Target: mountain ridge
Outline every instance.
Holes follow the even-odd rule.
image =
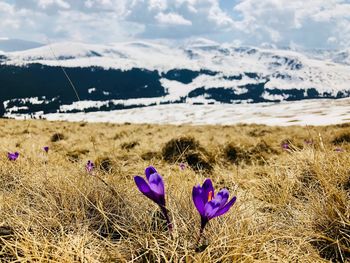
[[[172,103],[209,104],[215,103],[272,102],[318,98],[342,98],[350,96],[350,66],[345,63],[341,64],[330,61],[329,56],[324,55],[324,60],[320,60],[322,55],[310,56],[295,51],[248,47],[240,47],[208,41],[202,39],[177,46],[151,41],[134,41],[104,45],[76,43],[70,42],[52,44],[22,51],[0,53],[0,76],[4,92],[0,99],[0,114],[15,113],[22,114],[63,112],[68,108],[72,112],[84,110],[90,111],[111,110],[133,107]],[[77,100],[62,71],[61,67],[65,68],[83,101],[87,101],[84,109],[68,107],[74,104]],[[30,97],[42,102],[36,104],[30,103]]]

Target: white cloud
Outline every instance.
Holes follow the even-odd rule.
[[[258,39],[265,41],[271,41],[280,45],[285,45],[289,42],[293,42],[306,47],[331,47],[336,43],[333,41],[327,41],[330,37],[343,38],[343,43],[350,43],[350,35],[344,34],[350,26],[350,2],[347,0],[285,0],[241,0],[233,9],[241,15],[241,19],[236,21],[236,25],[240,28],[241,31],[256,35]],[[338,36],[333,36],[335,32]]]
[[[11,13],[14,11],[14,6],[10,4],[9,4],[6,2],[0,2],[0,13],[6,12]]]
[[[28,16],[31,12],[27,10],[23,9],[16,10],[14,5],[12,5],[6,2],[0,2],[0,18],[1,22],[0,25],[0,29],[1,33],[6,35],[7,31],[12,32],[15,30],[21,30],[21,26],[27,25],[29,27],[33,24],[31,20]],[[11,37],[10,35],[7,37]]]
[[[333,37],[329,37],[327,40],[328,43],[337,43],[337,38],[332,36]]]
[[[209,6],[208,18],[213,21],[219,26],[226,27],[232,27],[234,23],[233,19],[225,12],[221,9],[219,5],[219,1],[209,1],[211,4],[210,8]]]
[[[160,24],[173,25],[183,25],[188,26],[192,25],[192,23],[191,21],[186,19],[182,16],[178,14],[174,13],[158,13],[155,17],[155,18]]]
[[[106,13],[102,16],[98,13],[87,14],[79,11],[61,11],[58,19],[55,24],[54,31],[55,34],[63,39],[70,39],[75,41],[90,42],[114,42],[117,40],[128,40],[136,37],[134,36],[143,30],[142,24],[140,25],[120,20],[119,15],[113,12]]]
[[[55,5],[56,5],[61,8],[67,9],[70,8],[70,5],[66,2],[63,0],[39,0],[38,3],[39,7],[43,8],[44,9],[45,9],[50,6]]]
[[[106,42],[123,40],[135,38],[160,38],[177,39],[203,37],[221,41],[231,42],[238,39],[243,45],[258,45],[262,43],[279,46],[287,46],[291,45],[306,48],[320,47],[325,48],[341,48],[350,46],[350,0],[200,0],[70,0],[23,0],[19,1],[7,0],[0,0],[0,31],[2,36],[42,41],[49,37],[52,41],[59,40],[79,40],[89,42]]]
[[[212,38],[216,37],[214,35],[222,34],[233,28],[233,21],[229,14],[222,9],[219,4],[220,0],[132,0],[131,4],[127,4],[128,14],[124,19],[145,25],[145,30],[139,37],[154,38],[181,38],[198,37],[202,36]]]
[[[161,0],[149,0],[149,5],[148,9],[151,10],[162,11],[166,10],[167,6],[167,1]]]
[[[350,3],[333,3],[333,5],[329,6],[326,7],[328,8],[322,8],[321,10],[317,10],[312,16],[312,18],[316,21],[325,22],[329,22],[334,19],[336,19],[336,20],[341,18],[345,19],[349,19],[350,17]]]

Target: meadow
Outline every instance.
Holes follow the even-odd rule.
[[[217,126],[106,124],[55,122],[40,120],[19,121],[0,118],[0,262],[330,262],[350,262],[350,124],[327,126],[304,126],[276,127],[260,125]],[[192,189],[195,185],[202,184],[205,178],[211,178],[215,189],[227,188],[231,196],[237,196],[237,201],[226,214],[209,221],[199,242],[200,217],[192,201]],[[156,204],[142,194],[135,185],[134,175],[144,176],[145,168],[151,165],[155,167],[164,180],[166,204],[173,228],[169,230]],[[13,161],[9,160],[7,153],[19,151],[19,158]],[[96,165],[90,173],[86,169],[86,164],[89,159]],[[42,149],[49,146],[48,153]]]

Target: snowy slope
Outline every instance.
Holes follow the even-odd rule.
[[[143,41],[120,43],[108,45],[96,45],[76,43],[61,43],[18,52],[7,53],[8,60],[5,64],[18,65],[25,65],[31,63],[39,63],[45,65],[71,67],[86,67],[97,66],[105,68],[128,70],[132,68],[141,68],[151,70],[157,70],[161,72],[166,72],[172,69],[187,69],[197,71],[203,69],[221,73],[225,76],[239,75],[245,72],[251,72],[269,79],[267,88],[276,89],[288,89],[293,88],[300,89],[315,88],[319,91],[334,93],[350,89],[350,66],[344,65],[349,58],[346,52],[335,54],[333,60],[344,64],[310,58],[302,54],[288,50],[263,49],[247,47],[239,48],[225,44],[220,44],[209,41],[202,40],[191,42],[184,46],[173,47],[155,42],[147,42]],[[205,80],[211,82],[210,87],[216,86],[235,87],[239,86],[241,82],[226,84],[223,78],[210,78]],[[192,83],[186,90],[190,90],[199,85]],[[166,88],[171,89],[172,83],[165,82]]]
[[[340,63],[348,65],[350,65],[350,48],[344,50],[336,52],[333,54],[332,55],[332,61],[337,62],[335,63]]]
[[[4,105],[3,111],[0,106],[0,115],[10,114],[63,113],[101,111],[176,103],[199,104],[246,103],[290,101],[317,98],[344,98],[350,96],[350,79],[349,50],[307,53],[269,48],[239,47],[229,44],[221,44],[205,39],[195,39],[179,45],[163,41],[136,41],[99,45],[67,42],[48,45],[22,51],[0,53],[0,65],[3,69],[0,77],[7,81],[4,94],[0,94],[0,104]],[[64,67],[75,84],[81,100],[77,99],[60,68]],[[41,104],[31,103],[39,100]],[[16,77],[22,82],[15,82]]]

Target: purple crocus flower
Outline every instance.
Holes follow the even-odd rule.
[[[313,143],[313,141],[308,139],[304,140],[304,143],[308,145],[312,145]]]
[[[284,150],[289,150],[290,148],[289,143],[284,143],[283,142],[282,147]]]
[[[186,166],[186,164],[184,163],[180,163],[179,166],[180,170],[185,170]]]
[[[150,166],[145,169],[145,173],[147,181],[141,176],[134,176],[134,180],[140,192],[153,201],[158,204],[167,222],[168,227],[171,232],[172,228],[172,224],[171,224],[165,204],[165,189],[164,182],[162,177],[153,166]]]
[[[17,152],[13,152],[15,153],[8,152],[8,156],[7,154],[9,160],[12,161],[18,160],[16,159],[19,157],[19,153]]]
[[[339,152],[343,152],[344,150],[343,149],[338,147],[339,148],[337,148],[333,151]]]
[[[89,160],[88,161],[86,165],[86,168],[87,172],[91,173],[95,166],[93,162]]]
[[[43,147],[43,149],[47,154],[49,150],[49,148],[50,147],[47,146]]]
[[[236,201],[236,196],[232,197],[230,201],[228,201],[229,197],[229,193],[227,189],[221,189],[215,196],[214,191],[211,179],[205,179],[205,180],[202,186],[198,185],[193,187],[192,196],[194,204],[198,211],[201,217],[201,221],[200,236],[209,220],[222,215],[229,211],[229,210]]]

